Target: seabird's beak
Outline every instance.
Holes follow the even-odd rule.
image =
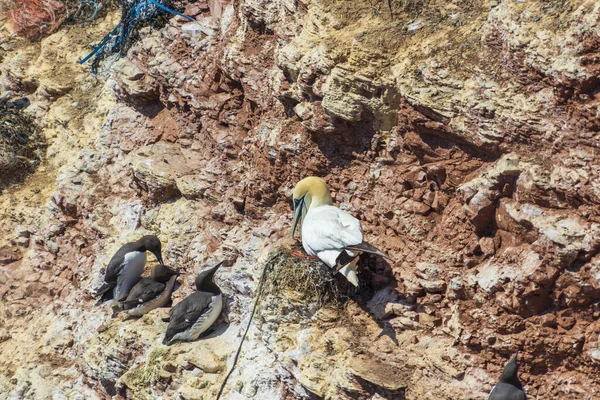
[[[161,265],[164,265],[164,263],[161,255],[159,251],[153,251],[152,253],[154,254],[158,261]]]
[[[167,267],[168,271],[174,276],[179,276],[180,274],[180,269],[178,268],[174,269]]]
[[[225,261],[222,261],[218,263],[209,269],[211,271],[215,272],[224,262]]]
[[[301,219],[302,212],[304,205],[304,196],[298,199],[294,199],[294,215],[292,223],[292,238],[294,237],[295,231],[298,223],[302,218]]]

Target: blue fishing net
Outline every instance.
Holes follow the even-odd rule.
[[[126,54],[129,49],[135,42],[140,27],[147,23],[151,23],[158,20],[162,16],[169,14],[179,15],[191,21],[195,20],[172,9],[174,8],[177,2],[173,0],[121,0],[122,15],[119,24],[108,34],[104,38],[95,48],[92,52],[78,63],[83,64],[91,59],[90,72],[94,75],[101,73],[110,68],[110,64],[104,71],[99,71],[101,64],[107,59],[112,58],[112,63],[122,56]]]

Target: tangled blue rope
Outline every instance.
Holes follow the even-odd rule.
[[[99,45],[94,48],[92,52],[82,59],[78,64],[82,65],[93,57],[96,57],[90,67],[90,71],[93,76],[98,75],[96,67],[103,58],[105,53],[112,54],[116,54],[114,61],[121,57],[122,52],[134,29],[140,22],[148,20],[159,14],[159,10],[186,18],[194,23],[194,19],[169,8],[155,0],[144,0],[135,6],[130,8],[127,14],[123,9],[121,20],[113,30],[103,38]],[[91,0],[79,0],[83,2],[95,3]],[[107,46],[111,40],[115,41],[107,48]],[[151,7],[154,6],[154,11]]]
[[[80,5],[88,4],[93,7],[94,10],[92,15],[88,18],[85,20],[89,21],[91,21],[96,17],[99,8],[98,3],[92,0],[80,0]]]

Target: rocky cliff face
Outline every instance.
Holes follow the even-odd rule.
[[[509,357],[520,348],[521,379],[531,399],[594,399],[600,397],[600,179],[600,55],[600,4],[595,1],[389,1],[212,0],[193,2],[186,11],[198,24],[176,17],[162,30],[142,29],[139,42],[99,80],[76,63],[119,21],[116,11],[87,25],[69,25],[36,44],[13,37],[5,23],[1,41],[0,92],[31,100],[25,112],[36,121],[47,144],[45,159],[31,176],[1,192],[0,203],[0,398],[215,398],[249,318],[262,270],[275,252],[290,245],[290,192],[296,182],[307,175],[322,175],[332,189],[335,203],[361,219],[367,240],[391,254],[393,262],[364,257],[359,291],[349,290],[336,280],[346,299],[316,304],[315,299],[291,288],[264,292],[237,366],[226,387],[224,399],[485,399]],[[174,295],[174,304],[192,292],[194,275],[203,265],[225,258],[231,262],[215,276],[227,297],[226,310],[214,333],[199,342],[162,346],[166,309],[156,310],[136,321],[113,320],[107,307],[95,307],[91,293],[101,282],[103,269],[120,244],[150,232],[162,239],[167,263],[189,272]],[[305,268],[307,262],[287,253],[289,267]]]

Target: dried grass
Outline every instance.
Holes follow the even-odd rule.
[[[301,303],[308,308],[318,309],[326,305],[342,305],[347,299],[348,286],[344,279],[338,279],[332,270],[319,260],[306,259],[292,254],[292,250],[284,246],[275,251],[274,256],[270,258],[266,265],[267,271],[264,289],[265,296],[272,296],[280,299],[284,299],[297,304]]]

